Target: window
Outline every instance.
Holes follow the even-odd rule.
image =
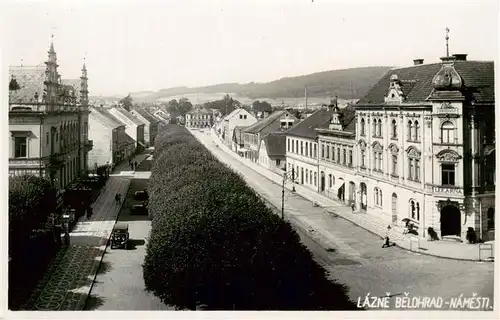
[[[398,159],[397,155],[392,155],[392,174],[396,176],[397,176],[397,171]]]
[[[378,121],[377,132],[377,136],[380,137],[382,136],[382,122],[380,118]]]
[[[408,179],[413,180],[414,174],[413,176],[414,167],[414,163],[413,165],[414,159],[409,159],[408,162],[409,166],[408,173]]]
[[[411,219],[419,221],[420,219],[420,208],[419,203],[412,199],[410,201],[410,215]]]
[[[365,136],[365,121],[363,117],[360,122],[361,124],[361,136]]]
[[[307,185],[309,182],[309,171],[310,170],[306,169],[306,174],[305,178]]]
[[[308,156],[308,152],[309,150],[308,146],[308,142],[305,142],[305,156]]]
[[[247,119],[247,115],[243,115],[243,119]]]
[[[289,138],[287,141],[287,151],[290,152],[291,151],[290,140]]]
[[[294,145],[295,145],[293,140],[291,140],[291,146],[292,152],[295,152],[295,149]]]
[[[365,164],[366,156],[365,150],[361,150],[361,167],[363,167],[363,168],[367,166]]]
[[[239,119],[243,119],[243,115],[240,114],[239,117]]]
[[[329,161],[330,157],[330,147],[328,144],[326,147],[326,157]]]
[[[321,158],[324,158],[325,156],[325,146],[323,143],[321,146]]]
[[[413,160],[415,161],[415,173],[414,178],[415,176],[415,181],[420,181],[420,160],[418,159]]]
[[[313,154],[312,149],[312,143],[310,143],[309,146],[309,157],[312,157]]]
[[[303,141],[301,141],[300,144],[300,155],[303,155],[304,154],[303,150],[304,152],[303,147]]]
[[[46,136],[46,145],[49,146],[49,134],[47,131]]]
[[[455,164],[448,164],[444,163],[440,166],[442,166],[442,185],[454,186],[455,184]]]
[[[288,128],[291,128],[293,126],[293,122],[288,122]]]
[[[295,140],[295,143],[296,153],[299,153],[299,145],[298,140]]]
[[[335,185],[335,178],[332,174],[331,179],[331,183],[333,188],[333,185]]]
[[[347,153],[346,149],[343,149],[343,164],[346,165],[347,163]]]
[[[397,124],[395,119],[393,119],[392,122],[392,138],[397,138]]]
[[[341,150],[339,146],[337,149],[337,162],[340,163],[341,157]]]
[[[408,121],[407,130],[407,140],[410,141],[411,141],[412,135],[412,127],[413,129],[412,121]]]
[[[376,187],[375,186],[374,191],[375,205],[380,206],[382,206],[382,192],[380,188]]]
[[[487,212],[487,229],[489,230],[493,230],[495,229],[494,208],[489,208]]]
[[[351,150],[349,150],[349,161],[348,165],[351,166],[353,165],[353,151]]]
[[[318,157],[317,156],[317,146],[318,145],[314,144],[314,158]]]
[[[448,121],[447,121],[443,123],[441,127],[441,142],[444,143],[454,143],[454,130],[455,128],[452,122]]]
[[[420,141],[420,134],[419,130],[420,128],[419,123],[420,122],[416,121],[414,123],[414,140],[416,141]]]
[[[333,187],[332,182],[332,174],[329,174],[329,188],[332,188]]]
[[[335,152],[335,145],[333,145],[332,148],[332,161],[336,161]]]
[[[377,170],[377,166],[378,162],[377,157],[378,157],[378,153],[374,151],[373,154],[373,169],[376,170]]]
[[[276,164],[278,167],[281,163],[281,160],[280,159],[276,159]]]
[[[373,119],[373,130],[372,135],[374,138],[377,134],[377,120],[375,119]]]
[[[27,138],[25,137],[15,137],[14,141],[15,147],[15,152],[14,157],[16,158],[27,157]]]
[[[317,186],[317,172],[314,172],[314,186]]]

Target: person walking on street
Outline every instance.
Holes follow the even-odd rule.
[[[134,171],[138,170],[137,169],[137,165],[138,165],[137,161],[135,162],[134,163]]]
[[[89,221],[91,217],[93,213],[92,209],[93,210],[91,206],[90,205],[87,209],[87,218]]]
[[[64,245],[68,247],[70,246],[70,236],[67,230],[66,229],[64,236]]]
[[[390,242],[389,233],[391,228],[390,225],[387,228],[385,238],[384,245],[383,243],[382,248],[390,247]]]
[[[352,211],[354,214],[355,208],[355,203],[353,202],[352,201],[351,206]]]
[[[133,164],[129,159],[129,165],[132,171],[134,170],[134,168]]]

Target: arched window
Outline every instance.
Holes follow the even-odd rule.
[[[325,146],[323,143],[321,146],[321,158],[324,158],[325,156]]]
[[[361,136],[365,136],[365,122],[364,118],[361,118],[360,125],[361,123]]]
[[[408,164],[408,172],[407,179],[410,180],[416,181],[420,181],[420,166],[421,154],[416,148],[412,147],[410,148],[409,148],[407,152]]]
[[[394,154],[392,156],[392,174],[396,176],[397,176],[397,172],[398,172],[397,168],[398,162],[398,156]]]
[[[329,174],[329,188],[332,188],[333,187],[332,182],[332,174]]]
[[[411,218],[414,219],[415,219],[416,215],[416,204],[414,200],[410,200],[410,206]]]
[[[366,167],[365,161],[366,159],[366,155],[365,150],[361,150],[361,167],[364,168]]]
[[[395,119],[393,119],[392,122],[391,126],[392,130],[392,136],[393,138],[397,138],[397,123]]]
[[[441,142],[444,143],[454,143],[454,131],[455,127],[453,123],[450,121],[445,121],[441,126]]]
[[[382,122],[380,118],[378,121],[378,127],[377,136],[380,137],[382,136]]]
[[[416,220],[420,221],[418,220],[420,220],[420,207],[418,201],[416,204]]]
[[[419,128],[420,129],[419,123],[420,122],[416,121],[414,123],[414,140],[416,141],[420,141],[420,132]]]
[[[377,120],[375,119],[373,119],[373,130],[372,135],[374,138],[377,134]]]
[[[412,140],[412,129],[413,127],[411,119],[409,122],[408,120],[407,129],[407,140],[410,141]]]

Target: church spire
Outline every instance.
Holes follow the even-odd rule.
[[[52,34],[50,47],[48,53],[48,61],[45,62],[46,66],[45,79],[44,83],[45,85],[46,100],[49,102],[56,102],[56,97],[57,89],[59,82],[59,75],[57,71],[57,58],[56,53],[54,49],[53,38],[54,37]]]
[[[87,106],[88,104],[88,85],[87,70],[85,61],[85,57],[82,69],[82,74],[80,78],[81,80],[80,101],[82,106]]]

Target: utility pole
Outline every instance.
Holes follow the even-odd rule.
[[[305,86],[305,108],[307,111],[308,101],[307,90],[307,86]]]

